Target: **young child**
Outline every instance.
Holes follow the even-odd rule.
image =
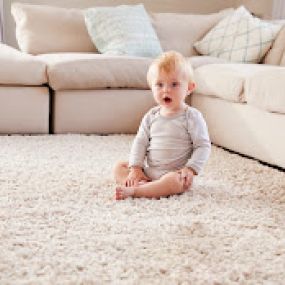
[[[143,118],[137,134],[134,140],[130,153],[129,162],[121,162],[116,165],[114,171],[115,180],[118,185],[116,189],[116,199],[119,200],[129,197],[136,197],[157,198],[185,192],[191,185],[193,180],[193,176],[199,173],[210,155],[211,144],[209,138],[206,124],[200,112],[196,109],[187,105],[185,101],[186,96],[192,92],[195,87],[192,68],[182,55],[174,51],[170,51],[163,54],[152,63],[148,71],[147,78],[148,83],[151,89],[155,100],[158,105],[150,110]]]

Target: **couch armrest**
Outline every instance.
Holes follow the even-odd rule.
[[[46,64],[42,61],[31,55],[23,53],[16,49],[4,44],[0,43],[0,85],[41,85],[47,83],[47,79]]]

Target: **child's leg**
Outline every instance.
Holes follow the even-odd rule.
[[[183,183],[180,178],[180,174],[176,172],[171,172],[162,176],[159,180],[148,182],[144,184],[134,187],[117,187],[116,192],[116,200],[124,199],[131,196],[134,197],[157,198],[182,193],[187,190],[183,188]]]
[[[123,185],[124,185],[126,179],[129,173],[128,162],[118,162],[115,166],[113,171],[116,183],[116,184]]]

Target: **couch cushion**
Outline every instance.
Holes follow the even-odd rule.
[[[285,20],[281,20],[277,21],[273,21],[284,26],[282,28],[279,32],[275,40],[274,41],[272,46],[266,55],[264,59],[264,63],[267,64],[275,65],[279,65],[283,54],[285,51]]]
[[[285,52],[284,50],[283,56],[281,60],[281,61],[280,65],[285,67]]]
[[[195,69],[194,75],[196,83],[196,88],[194,92],[209,96],[213,96],[235,102],[246,102],[246,98],[244,95],[243,90],[245,79],[252,74],[253,74],[267,68],[270,68],[270,66],[254,64],[237,64],[230,63],[226,64],[211,64],[202,66]]]
[[[269,49],[276,36],[281,28],[281,25],[279,25],[263,21],[256,17],[254,17],[241,5],[233,14],[228,16],[217,24],[202,40],[194,44],[195,47],[201,54],[215,56],[223,58],[233,62],[258,63]]]
[[[216,13],[205,15],[186,14],[168,13],[155,13],[151,14],[154,28],[155,28],[163,50],[166,51],[171,50],[175,50],[179,52],[188,57],[194,55],[199,54],[194,50],[193,45],[196,41],[203,37],[210,29],[222,19],[226,16],[233,12],[233,9],[227,9]]]
[[[20,49],[28,53],[35,54],[62,52],[95,52],[97,51],[88,34],[84,19],[83,10],[79,9],[53,7],[44,5],[34,5],[23,3],[12,3],[12,11],[16,24],[16,36]],[[227,9],[218,13],[203,15],[198,15],[171,13],[156,13],[152,14],[152,23],[157,33],[159,39],[164,50],[176,50],[187,56],[198,54],[193,49],[193,43],[198,40],[203,36],[221,19],[233,11],[233,9]]]
[[[273,67],[266,70],[262,70],[254,74],[246,79],[245,86],[245,95],[249,104],[253,105],[262,109],[272,112],[282,113],[285,114],[285,98],[284,93],[285,67]]]
[[[209,64],[227,63],[229,62],[227,60],[215,57],[207,56],[192,56],[188,59],[193,68],[194,69],[195,69],[201,66]]]
[[[0,85],[39,85],[43,84],[47,82],[46,68],[46,64],[40,60],[31,55],[25,54],[9,46],[0,43]]]
[[[20,49],[28,53],[35,54],[54,52],[96,52],[96,49],[89,36],[85,25],[83,13],[81,9],[71,9],[47,6],[45,5],[33,5],[18,3],[12,3],[12,11],[16,24],[16,36]]]
[[[127,88],[148,89],[146,78],[146,74],[149,66],[152,61],[151,59],[142,57],[122,56],[85,53],[61,53],[57,54],[49,54],[36,56],[47,63],[48,67],[47,72],[48,70],[49,85],[55,90],[82,90],[91,89],[114,88]]]
[[[163,52],[156,34],[153,28],[149,17],[143,5],[139,4],[140,5],[122,5],[114,7],[99,7],[87,9],[85,12],[85,21],[90,36],[94,44],[101,53],[116,55],[126,55],[152,57],[156,57]]]

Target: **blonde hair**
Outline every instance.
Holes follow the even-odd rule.
[[[153,78],[155,77],[157,73],[162,72],[169,73],[173,71],[178,71],[182,72],[183,76],[185,76],[188,83],[190,83],[194,82],[193,70],[191,64],[184,57],[184,56],[179,53],[175,51],[169,51],[164,53],[154,60],[150,66],[147,73],[147,81],[149,85],[150,86],[151,86]]]

